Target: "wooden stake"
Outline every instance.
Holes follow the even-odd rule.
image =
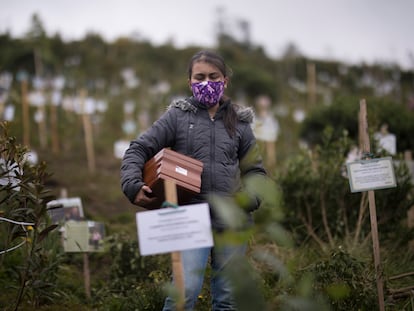
[[[80,91],[80,96],[82,111],[82,117],[84,132],[86,149],[87,157],[89,172],[93,174],[94,172],[95,174],[95,157],[93,143],[93,138],[92,127],[91,122],[89,116],[85,111],[85,109],[86,89],[85,91],[84,89]]]
[[[84,276],[85,292],[87,298],[89,299],[91,298],[90,279],[89,259],[87,252],[84,252],[83,255],[83,272]]]
[[[316,101],[316,68],[314,63],[307,63],[307,79],[308,99],[308,104],[310,105],[314,105]]]
[[[21,80],[21,88],[22,108],[23,129],[23,145],[30,147],[30,134],[29,109],[28,100],[27,95],[28,83],[26,79]]]
[[[383,281],[381,264],[380,259],[380,251],[378,235],[377,221],[375,199],[375,194],[373,190],[368,190],[368,195],[370,216],[371,228],[371,233],[373,245],[374,260],[376,275],[379,306],[380,311],[385,311],[384,300]],[[370,154],[370,143],[368,131],[367,114],[366,102],[364,98],[360,102],[359,128],[360,138],[360,146],[362,146],[362,152],[365,154]]]
[[[5,102],[4,102],[0,100],[0,117],[4,119],[3,113],[4,111],[5,106]]]
[[[178,299],[176,303],[176,307],[177,311],[184,311],[185,292],[183,270],[181,252],[176,251],[171,253],[172,268],[173,274],[174,283],[179,295]],[[164,180],[164,185],[166,201],[173,204],[177,204],[177,194],[176,185],[174,181],[170,180]]]
[[[39,135],[39,139],[40,145],[42,149],[46,149],[47,147],[47,137],[46,118],[46,110],[44,105],[38,107],[38,112],[41,116],[41,118],[38,124]]]
[[[88,299],[92,298],[91,297],[90,282],[90,278],[89,259],[88,254],[89,253],[85,252],[83,254],[83,272],[84,278],[85,294]],[[60,192],[60,197],[62,198],[66,198],[68,197],[68,193],[66,188],[62,188]]]
[[[57,155],[59,152],[59,144],[58,125],[57,107],[54,103],[50,103],[50,107],[51,133],[52,131],[51,135],[52,150],[53,154]]]

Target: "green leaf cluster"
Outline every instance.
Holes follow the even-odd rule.
[[[45,164],[33,165],[25,159],[26,149],[17,143],[15,138],[9,135],[7,123],[0,123],[0,142],[1,168],[0,177],[1,181],[0,190],[0,248],[1,252],[0,257],[0,283],[7,291],[8,301],[0,301],[0,305],[7,307],[13,306],[16,310],[21,304],[37,307],[45,303],[51,302],[62,297],[62,293],[55,287],[61,254],[60,250],[56,247],[57,239],[46,239],[57,226],[50,225],[46,207],[47,202],[51,199],[50,193],[45,189],[44,184],[45,179],[48,175]]]

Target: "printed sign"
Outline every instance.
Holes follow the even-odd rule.
[[[63,198],[51,201],[47,203],[47,207],[48,213],[51,218],[51,221],[56,224],[57,223],[62,223],[69,220],[82,220],[84,216],[83,211],[82,202],[79,197],[74,197],[72,198]]]
[[[149,255],[166,253],[176,251],[213,246],[213,241],[210,218],[209,209],[207,202],[202,204],[187,205],[174,208],[166,208],[136,213],[138,236],[140,252],[142,256]]]
[[[359,192],[378,189],[382,189],[396,187],[396,181],[391,157],[357,161],[346,164],[348,173],[351,192]]]
[[[124,155],[130,144],[130,141],[124,140],[119,140],[114,143],[114,156],[118,159],[122,159]]]
[[[63,244],[65,252],[98,252],[103,251],[104,247],[103,241],[105,233],[104,224],[99,222],[91,221],[75,221],[71,220],[66,222],[61,230],[63,238]]]

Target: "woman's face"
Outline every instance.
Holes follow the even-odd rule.
[[[215,66],[209,63],[201,61],[202,62],[196,62],[193,64],[191,77],[189,80],[189,85],[191,89],[191,83],[197,83],[205,81],[214,81],[212,82],[223,81],[225,84],[225,88],[227,85],[227,79],[219,69]]]

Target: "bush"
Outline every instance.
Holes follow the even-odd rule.
[[[374,269],[365,263],[353,257],[344,250],[340,249],[332,252],[328,258],[315,263],[308,270],[315,275],[314,287],[317,292],[322,292],[326,294],[333,309],[337,311],[360,310],[374,310],[378,309],[377,293]]]
[[[322,249],[327,250],[334,248],[336,242],[344,240],[351,247],[368,240],[370,229],[367,193],[351,193],[349,183],[344,170],[345,159],[347,152],[354,143],[346,134],[337,140],[333,129],[328,127],[322,135],[322,145],[318,145],[311,151],[303,151],[300,155],[291,158],[287,165],[286,170],[278,176],[283,195],[284,206],[287,216],[285,223],[295,234],[297,243],[306,242],[309,237]],[[394,166],[398,187],[376,191],[376,205],[380,236],[383,240],[392,236],[395,231],[403,225],[408,210],[413,204],[411,177],[406,165],[402,161]]]
[[[8,123],[1,123],[0,128],[0,162],[0,204],[1,208],[0,213],[2,223],[0,227],[0,268],[1,282],[8,291],[0,293],[7,298],[7,303],[1,307],[9,307],[13,304],[16,310],[23,303],[32,307],[37,307],[56,300],[62,297],[62,293],[55,286],[61,253],[57,246],[56,240],[50,237],[49,233],[56,228],[55,224],[50,226],[46,208],[47,202],[52,198],[44,185],[44,180],[48,175],[45,164],[32,165],[24,159],[28,150],[16,143],[16,138],[9,136]],[[0,300],[2,305],[5,301],[2,296]]]
[[[170,267],[168,256],[140,256],[137,241],[129,239],[129,237],[124,235],[114,235],[109,238],[108,243],[110,244],[111,264],[109,280],[96,294],[96,304],[102,310],[161,310],[164,302],[165,295],[164,288],[164,284],[170,281]]]
[[[326,127],[331,127],[333,130],[333,135],[334,139],[340,139],[344,131],[348,132],[350,138],[356,141],[358,138],[358,121],[359,99],[354,97],[348,98],[342,97],[336,99],[334,103],[330,106],[322,106],[312,111],[302,124],[300,131],[300,137],[310,145],[313,146],[322,144],[322,134]],[[382,100],[377,98],[367,99],[368,119],[368,123],[372,132],[377,132],[382,124],[387,123],[389,127],[390,132],[396,135],[397,139],[397,152],[403,152],[406,150],[414,150],[414,138],[412,134],[414,130],[414,113],[403,106],[394,102],[387,100]]]

